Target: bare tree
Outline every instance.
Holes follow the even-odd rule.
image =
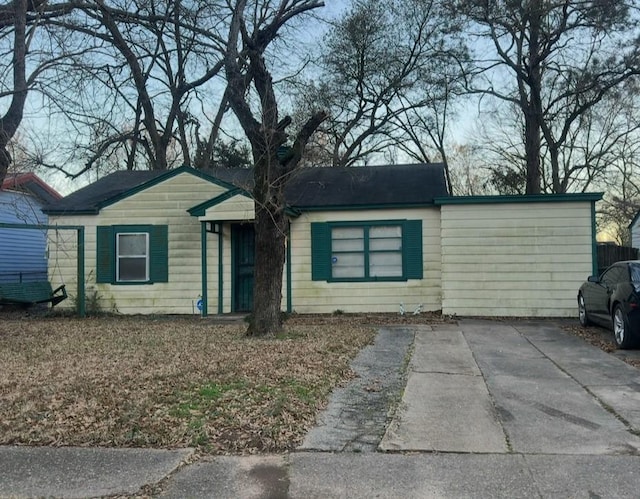
[[[621,93],[607,100],[607,106],[599,120],[602,124],[599,135],[594,137],[594,141],[601,141],[603,145],[598,151],[600,159],[608,164],[607,173],[598,179],[597,185],[606,191],[604,198],[599,207],[598,220],[600,229],[613,236],[617,243],[623,245],[631,245],[630,223],[640,210],[640,139],[640,104],[634,96],[628,93]],[[615,135],[618,140],[606,141],[606,134]]]
[[[203,125],[209,110],[219,102],[223,84],[216,79],[223,69],[222,55],[226,41],[218,34],[228,23],[228,13],[224,3],[204,0],[173,0],[166,2],[96,0],[78,3],[75,15],[58,20],[57,27],[69,33],[69,43],[88,48],[66,67],[67,77],[62,85],[50,86],[46,89],[50,118],[59,120],[78,133],[72,134],[79,139],[70,143],[68,156],[59,161],[47,161],[43,158],[41,162],[75,177],[109,160],[127,168],[167,169],[175,164],[191,164],[199,138],[197,134]],[[203,113],[202,106],[206,100],[208,109]]]
[[[376,0],[357,0],[346,14],[333,25],[321,45],[318,74],[313,76],[315,82],[306,90],[305,99],[310,103],[320,102],[330,113],[330,117],[323,125],[314,143],[315,149],[325,150],[326,163],[336,166],[363,165],[379,156],[395,156],[401,154],[423,162],[444,154],[445,115],[451,110],[448,106],[459,88],[466,52],[460,40],[460,30],[454,19],[442,9],[440,3],[433,0],[386,1]]]
[[[54,38],[49,38],[46,52],[33,40],[41,30],[41,25],[49,19],[63,15],[72,9],[67,3],[39,2],[24,0],[14,0],[0,7],[0,49],[3,55],[0,69],[0,101],[8,101],[5,112],[0,118],[0,184],[5,177],[12,160],[8,147],[11,140],[15,135],[22,121],[28,93],[36,84],[42,74],[56,64],[64,55]]]
[[[637,41],[638,12],[636,6],[623,1],[593,2],[570,0],[503,0],[492,2],[481,0],[454,1],[454,13],[464,15],[470,22],[469,29],[476,48],[477,71],[485,84],[469,86],[470,91],[511,103],[517,107],[522,116],[524,155],[526,162],[526,193],[531,194],[540,193],[543,187],[541,161],[542,150],[546,150],[549,158],[551,180],[548,189],[553,192],[563,192],[567,187],[561,165],[562,150],[570,146],[570,138],[581,118],[610,92],[638,74],[640,52]]]
[[[457,144],[451,147],[448,157],[448,164],[451,176],[451,194],[459,196],[472,196],[493,194],[495,193],[490,184],[489,174],[490,170],[484,163],[485,156],[482,148],[469,143],[467,144]]]
[[[230,104],[251,146],[254,165],[255,232],[256,252],[254,286],[254,308],[248,331],[248,335],[261,335],[277,333],[281,328],[281,312],[283,272],[288,223],[285,211],[284,187],[299,164],[309,138],[327,115],[322,111],[314,112],[294,136],[286,158],[279,159],[278,150],[290,140],[287,130],[293,120],[288,116],[280,117],[278,101],[271,72],[268,68],[265,53],[287,25],[303,14],[323,6],[322,2],[315,0],[281,0],[276,2],[239,0],[233,3],[233,10],[224,62],[228,85],[227,90]]]

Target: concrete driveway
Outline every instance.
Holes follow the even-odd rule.
[[[297,497],[583,497],[640,497],[640,370],[564,331],[551,321],[512,321],[462,320],[455,324],[410,327],[409,331],[414,334],[413,350],[406,375],[406,386],[400,403],[379,444],[380,453],[338,454],[293,454],[293,470],[303,465],[307,476],[291,489]],[[319,433],[328,436],[336,433],[321,426],[310,433],[303,447],[310,451]],[[355,442],[362,438],[363,427],[355,428],[352,417],[349,422]],[[329,412],[340,413],[339,408],[330,405]],[[396,333],[400,335],[408,330],[397,328]]]
[[[444,326],[416,331],[415,347],[402,404],[381,444],[382,450],[454,452],[590,455],[635,455],[640,449],[640,438],[636,434],[640,427],[640,371],[599,350],[585,344],[582,340],[560,333],[557,327],[541,324],[506,324],[494,322],[464,321],[457,326]]]
[[[0,448],[0,497],[90,497],[108,494],[131,495],[146,485],[153,496],[208,498],[457,498],[461,497],[640,498],[640,371],[571,335],[552,322],[461,320],[457,324],[382,327],[373,346],[365,348],[352,363],[359,377],[334,392],[328,406],[299,449],[289,455],[203,458],[191,464],[190,452],[133,450]]]

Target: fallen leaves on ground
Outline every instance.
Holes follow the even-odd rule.
[[[617,348],[613,338],[613,333],[609,330],[596,326],[582,327],[576,321],[575,325],[564,326],[563,329],[572,334],[581,338],[592,345],[597,347],[608,353],[613,353],[617,351]],[[625,351],[618,351],[622,360],[635,367],[640,368],[640,355],[635,355],[635,351],[623,352]]]
[[[374,340],[376,324],[432,324],[452,321],[436,313],[400,316],[396,314],[336,314],[330,315],[290,316],[282,336],[266,338],[248,338],[245,323],[220,325],[208,319],[168,316],[105,316],[81,319],[66,317],[39,317],[3,314],[0,324],[0,444],[173,448],[191,446],[210,454],[284,452],[299,444],[334,387],[354,377],[348,365],[359,350]],[[595,327],[586,328],[568,326],[564,329],[609,352],[615,349],[610,331]],[[640,368],[640,358],[629,357],[624,360]]]
[[[326,325],[298,319],[286,325],[286,332],[276,338],[248,338],[245,334],[246,324],[222,325],[198,318],[164,317],[107,317],[81,319],[64,317],[11,318],[0,320],[0,444],[154,447],[167,448],[193,446],[212,454],[232,453],[280,452],[288,450],[300,442],[306,431],[314,422],[317,411],[323,407],[332,388],[353,376],[349,368],[350,361],[364,345],[372,342],[376,330],[357,319]]]

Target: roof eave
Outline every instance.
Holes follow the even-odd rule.
[[[434,199],[435,205],[452,205],[475,204],[497,204],[520,203],[571,202],[593,202],[601,200],[604,195],[603,191],[596,193],[575,193],[553,194],[525,195],[503,195],[481,196],[459,196],[439,197]]]
[[[401,209],[424,208],[430,208],[435,206],[434,202],[423,202],[419,203],[395,203],[373,204],[334,205],[293,206],[293,209],[300,212],[325,211],[375,210],[386,209]]]
[[[50,210],[42,208],[42,213],[52,216],[63,216],[86,215],[95,215],[99,214],[99,208],[76,210],[60,210],[52,209]]]

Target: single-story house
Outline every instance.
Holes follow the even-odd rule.
[[[283,310],[300,313],[365,312],[398,312],[401,306],[409,313],[416,309],[462,315],[505,316],[573,316],[576,292],[581,282],[593,272],[595,245],[595,204],[602,194],[522,196],[450,197],[442,164],[418,164],[353,168],[301,168],[289,181],[285,192],[289,225],[283,287]],[[184,167],[167,171],[119,171],[83,188],[47,208],[51,224],[85,227],[84,253],[87,285],[100,309],[127,314],[216,314],[249,312],[252,308],[254,239],[253,234],[254,202],[250,195],[252,171],[239,169],[204,171]],[[70,231],[51,252],[70,289],[77,276],[75,232]]]
[[[43,280],[47,280],[47,258],[46,254],[47,240],[46,230],[23,230],[0,227],[0,283],[13,282],[25,282]],[[0,223],[5,224],[35,225],[48,224],[48,217],[42,212],[42,208],[62,198],[59,193],[33,173],[8,174],[0,186]]]

